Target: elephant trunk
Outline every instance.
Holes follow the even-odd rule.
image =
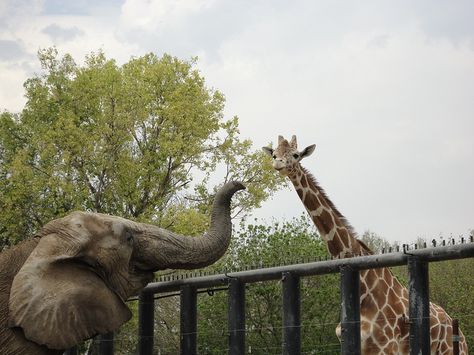
[[[148,224],[138,224],[139,236],[135,239],[136,246],[132,259],[139,268],[152,271],[170,268],[183,269],[192,269],[204,267],[213,263],[223,256],[229,245],[231,236],[232,228],[230,212],[230,204],[232,196],[238,191],[246,188],[239,182],[228,182],[218,190],[214,200],[210,227],[207,233],[198,237],[183,236]]]

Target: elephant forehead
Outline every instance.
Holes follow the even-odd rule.
[[[116,235],[120,235],[123,233],[124,225],[121,221],[117,219],[110,216],[94,213],[81,213],[79,214],[75,214],[71,216],[70,223],[74,229],[79,229],[83,228],[86,230],[93,236]]]
[[[122,235],[124,232],[125,225],[121,222],[116,220],[112,220],[111,224],[111,228],[114,234],[117,235]]]

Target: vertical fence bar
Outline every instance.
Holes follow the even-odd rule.
[[[197,354],[197,296],[196,289],[190,285],[181,286],[180,303],[180,320],[181,342],[181,355],[193,355]]]
[[[153,355],[154,337],[154,294],[150,293],[140,293],[139,298],[138,310],[139,332],[139,338],[138,351],[139,355]]]
[[[228,320],[229,342],[229,355],[241,355],[245,354],[245,284],[241,281],[237,279],[232,279],[229,281],[228,306]]]
[[[301,329],[300,318],[300,277],[289,272],[284,272],[282,276],[283,291],[283,342],[282,347],[284,355],[293,355],[300,354],[301,350],[301,337],[300,333]]]
[[[430,354],[430,323],[429,296],[429,286],[428,263],[415,256],[408,256],[409,288],[409,308],[410,330],[410,355],[426,354]]]
[[[460,339],[459,332],[459,323],[457,319],[453,319],[452,324],[452,335],[453,351],[453,355],[459,355],[459,343]]]
[[[114,334],[113,332],[109,332],[109,333],[101,335],[100,337],[99,350],[99,354],[102,355],[113,355],[114,351]]]
[[[341,314],[341,354],[346,355],[350,354],[359,355],[361,354],[360,324],[360,281],[359,271],[349,266],[342,266],[340,270]]]

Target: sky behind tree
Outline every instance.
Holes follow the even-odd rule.
[[[421,237],[430,239],[445,236],[467,234],[474,225],[474,61],[474,2],[430,0],[370,1],[317,1],[133,0],[79,1],[39,0],[2,0],[0,4],[0,110],[19,111],[24,106],[23,81],[41,70],[36,55],[38,49],[55,45],[61,53],[70,53],[80,63],[88,53],[101,49],[120,63],[151,51],[159,55],[166,53],[185,59],[198,55],[198,66],[210,86],[222,91],[227,97],[226,117],[239,116],[242,137],[253,139],[256,148],[276,141],[279,134],[289,137],[297,135],[300,148],[316,143],[316,152],[302,162],[316,177],[336,205],[360,234],[369,229],[390,240],[409,241]],[[277,194],[254,213],[255,217],[282,219],[300,215],[304,209],[295,192],[289,189]]]

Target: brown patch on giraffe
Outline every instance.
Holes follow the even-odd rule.
[[[301,200],[303,200],[303,190],[301,189],[296,189],[296,191]]]
[[[307,180],[305,175],[303,175],[300,180],[300,182],[303,188],[306,188],[308,185]]]
[[[386,304],[387,300],[387,295],[388,291],[386,287],[382,284],[386,284],[383,280],[379,280],[378,284],[376,286],[372,291],[372,293],[377,303],[379,309],[380,309]]]
[[[390,339],[394,337],[394,333],[392,327],[389,324],[385,325],[385,326],[383,330],[386,336]]]
[[[308,193],[307,193],[303,201],[306,208],[310,211],[315,211],[320,205],[319,201],[318,200],[315,195]]]
[[[318,219],[319,219],[324,226],[324,230],[328,233],[333,229],[334,225],[334,223],[331,215],[327,210],[323,210],[319,217],[315,217]]]
[[[393,290],[394,289],[390,289],[388,292],[388,294],[387,298],[391,301],[390,304],[394,310],[396,314],[403,314],[403,312],[405,309],[405,304],[404,300],[398,297]]]
[[[389,291],[389,289],[391,289],[387,283],[384,278],[380,278],[379,281],[378,286],[376,287],[384,289],[383,290],[385,295],[387,295]]]
[[[439,309],[438,307],[436,317],[438,322],[442,324],[446,324],[451,323],[450,319],[449,318],[443,309]]]
[[[375,272],[375,269],[371,269],[367,271],[367,272],[363,277],[366,284],[369,289],[374,285],[377,279],[377,276]]]
[[[362,314],[368,319],[373,320],[377,318],[378,316],[379,311],[377,305],[376,307],[376,302],[372,295],[369,295],[364,301],[362,307],[361,305],[361,310],[363,310]]]
[[[290,179],[293,183],[294,185],[298,185],[299,181],[298,183],[297,173],[293,170],[290,170],[288,173],[289,180]]]
[[[393,287],[394,285],[394,278],[395,278],[390,269],[386,268],[384,270],[384,279],[387,283],[390,286],[388,287]]]
[[[387,299],[387,304],[393,304],[397,301],[398,297],[396,293],[395,292],[392,287],[388,290]]]
[[[343,241],[341,241],[341,238],[338,231],[336,231],[333,238],[333,242],[335,246],[338,250],[340,252],[341,252],[348,248],[347,247]],[[343,257],[345,257],[344,255]]]
[[[383,312],[388,321],[393,324],[396,320],[396,315],[392,308],[390,306],[386,306],[385,308],[384,306]]]
[[[351,237],[348,231],[345,226],[343,226],[341,227],[339,223],[340,222],[336,217],[337,230],[337,234],[338,234],[340,239],[343,243],[346,248],[348,248],[350,243]],[[358,251],[351,248],[353,252],[351,256],[357,255],[361,254]]]
[[[328,209],[333,209],[329,203],[328,202],[326,197],[321,193],[318,194],[320,201],[321,205]],[[311,189],[316,194],[318,193],[312,186]]]
[[[450,339],[452,339],[452,335],[453,331],[452,323],[451,321],[447,323],[446,322],[446,327],[449,340]]]
[[[328,240],[327,243],[328,250],[331,255],[335,257],[338,257],[341,251],[341,250],[338,244],[335,239],[331,240]]]
[[[430,329],[430,335],[431,339],[438,339],[440,334],[440,328],[439,326],[435,326]]]
[[[364,343],[364,345],[362,351],[362,353],[373,354],[371,353],[376,353],[378,348],[378,344],[377,346],[374,341],[370,336],[369,339],[368,337]]]
[[[443,353],[448,351],[449,349],[448,345],[447,343],[443,341],[441,344],[440,350],[442,351],[440,352],[444,352]]]
[[[373,328],[373,335],[375,339],[376,339],[378,343],[383,344],[389,341],[384,331],[380,325],[376,324],[375,325]]]
[[[324,239],[327,233],[324,230],[324,226],[321,222],[317,217],[313,217],[312,219],[314,224],[315,224],[317,229]]]

